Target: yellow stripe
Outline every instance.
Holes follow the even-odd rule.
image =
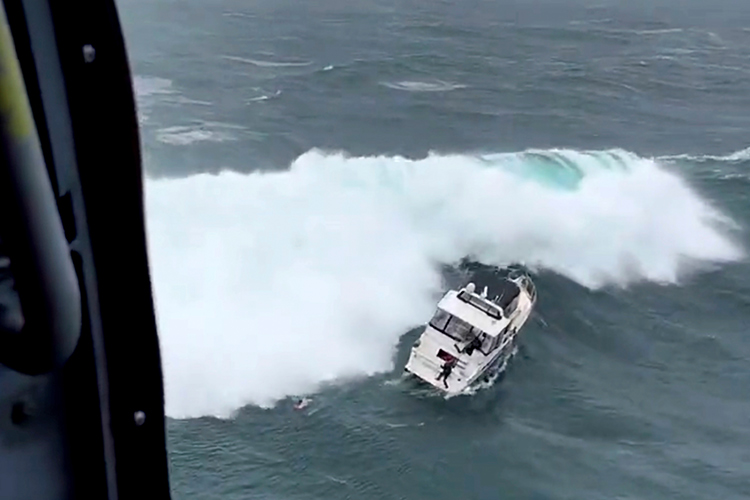
[[[4,126],[11,135],[18,139],[26,139],[32,133],[34,125],[19,62],[16,55],[14,44],[6,16],[4,7],[0,7],[0,113]]]

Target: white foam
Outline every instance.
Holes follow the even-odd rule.
[[[672,155],[668,155],[660,157],[663,160],[685,160],[702,162],[703,161],[741,162],[750,160],[750,147],[736,151],[727,155],[690,155],[686,154]]]
[[[247,101],[247,103],[261,102],[277,97],[281,95],[282,91],[279,89],[272,93],[268,94],[262,94],[256,97],[250,98]],[[261,89],[256,88],[255,90],[260,91]]]
[[[750,148],[745,148],[745,149],[737,151],[728,155],[724,157],[720,157],[717,159],[728,161],[736,162],[741,161],[745,161],[750,159]]]
[[[167,101],[179,104],[183,104],[203,106],[212,106],[212,102],[200,100],[188,98],[184,96],[179,95],[169,99]]]
[[[173,82],[168,79],[158,77],[144,76],[136,76],[133,77],[133,83],[134,91],[138,98],[146,97],[156,95],[164,95],[175,94],[178,92],[172,87]]]
[[[167,144],[177,146],[184,146],[199,142],[224,142],[237,140],[236,136],[227,130],[242,130],[242,128],[234,125],[209,122],[203,122],[195,125],[166,127],[156,131],[156,137],[157,141]]]
[[[668,28],[664,29],[656,29],[630,30],[625,30],[626,32],[630,32],[639,35],[656,35],[671,34],[682,33],[684,30],[681,28]]]
[[[302,67],[311,65],[313,61],[281,61],[261,60],[228,55],[222,55],[221,58],[228,60],[248,64],[259,67],[266,67],[270,68],[281,67]]]
[[[158,99],[177,94],[177,91],[173,89],[171,80],[157,77],[141,76],[134,76],[132,81],[134,94],[137,101],[137,112],[139,124],[143,125],[150,121],[150,110],[153,105]]]
[[[440,81],[408,81],[389,82],[382,82],[382,85],[392,89],[413,92],[445,92],[465,88],[466,85]]]
[[[176,180],[148,180],[146,189],[149,242],[166,385],[166,410],[171,417],[226,416],[246,403],[267,406],[291,394],[310,394],[323,382],[391,370],[394,352],[401,334],[429,318],[442,287],[438,264],[451,263],[469,255],[484,263],[498,265],[521,262],[553,270],[592,288],[608,283],[626,284],[641,279],[675,283],[684,269],[684,258],[718,262],[740,259],[743,252],[716,228],[724,218],[679,178],[651,161],[629,156],[628,169],[581,169],[587,173],[576,190],[560,190],[531,181],[469,156],[433,156],[417,161],[400,158],[349,158],[312,151],[297,159],[288,171],[273,173],[202,175]],[[556,300],[540,291],[541,300]],[[571,153],[580,162],[588,157]]]
[[[226,17],[235,17],[253,19],[256,17],[254,14],[249,14],[241,12],[224,12],[222,15]]]
[[[162,103],[169,104],[211,106],[211,102],[193,99],[181,95],[179,91],[173,87],[173,82],[168,79],[157,77],[137,75],[133,77],[133,86],[135,97],[137,101],[137,111],[139,124],[143,125],[150,122],[150,113],[152,108],[156,105]],[[165,141],[169,143],[172,139],[168,131],[165,137]],[[183,144],[182,139],[178,139],[179,144]]]

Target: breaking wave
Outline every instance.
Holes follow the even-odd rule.
[[[742,150],[739,150],[728,155],[723,155],[719,156],[715,155],[691,155],[685,154],[665,156],[661,157],[661,159],[669,161],[670,160],[687,160],[696,162],[715,161],[736,163],[739,162],[744,162],[750,160],[750,147]]]
[[[146,188],[150,253],[165,374],[167,414],[172,417],[227,416],[246,404],[270,406],[286,396],[313,391],[323,383],[390,370],[399,336],[427,319],[442,288],[440,266],[468,258],[490,265],[523,264],[556,272],[591,288],[646,280],[674,284],[695,262],[729,262],[743,258],[743,251],[724,232],[732,223],[680,178],[657,163],[623,151],[580,152],[560,150],[479,156],[431,156],[417,161],[398,157],[354,158],[311,150],[297,159],[288,171],[271,173],[200,175],[182,179],[148,180]]]

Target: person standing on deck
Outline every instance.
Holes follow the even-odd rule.
[[[457,358],[452,358],[446,362],[441,366],[441,371],[435,379],[439,381],[442,377],[446,390],[448,387],[447,378],[449,377],[453,369],[456,365],[458,361]]]

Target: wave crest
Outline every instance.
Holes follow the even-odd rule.
[[[149,180],[146,189],[150,252],[165,372],[167,414],[173,417],[226,416],[245,404],[268,406],[289,395],[314,391],[322,382],[389,371],[399,336],[428,317],[442,285],[439,267],[469,257],[485,264],[501,266],[520,263],[557,272],[591,288],[609,284],[624,285],[641,280],[675,283],[686,269],[686,262],[728,262],[742,258],[744,252],[723,233],[722,225],[731,221],[702,198],[678,176],[654,162],[623,151],[589,152],[558,151],[481,156],[432,156],[419,160],[391,157],[354,158],[312,150],[298,158],[288,171],[271,173],[200,175],[178,180]],[[557,167],[572,172],[573,183],[539,182],[540,157],[550,172]]]

